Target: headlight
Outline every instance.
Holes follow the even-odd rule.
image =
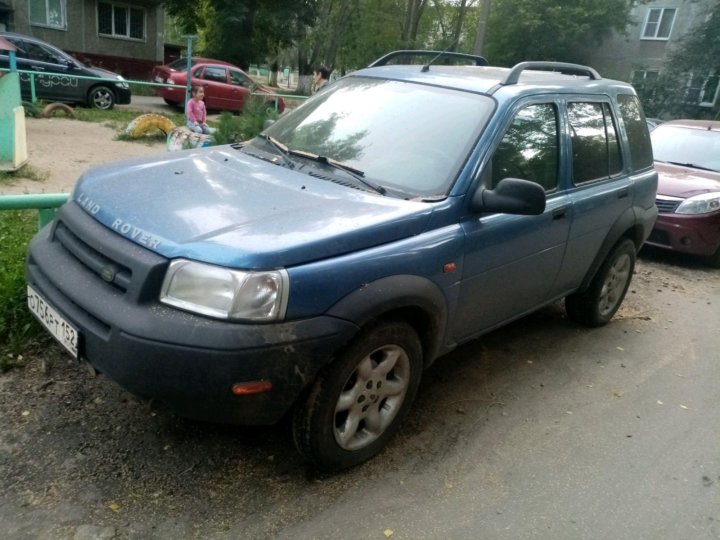
[[[690,197],[686,199],[679,205],[675,211],[675,213],[682,214],[701,214],[714,212],[720,210],[720,193],[715,192],[711,193],[707,193]]]
[[[170,263],[163,282],[160,297],[160,302],[189,311],[216,318],[223,319],[253,321],[273,321],[280,320],[284,317],[287,304],[289,279],[285,270],[257,272],[236,270],[182,259],[178,259]]]
[[[129,84],[125,82],[119,82],[121,83],[116,83],[116,86],[120,88],[127,89],[129,88]],[[124,77],[123,77],[119,75],[116,78],[120,81],[125,81]]]

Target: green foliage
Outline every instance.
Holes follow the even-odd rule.
[[[37,230],[37,213],[33,211],[0,211],[0,244],[3,248],[0,252],[0,371],[4,371],[18,363],[18,357],[26,348],[28,344],[44,336],[43,330],[30,313],[26,304],[26,291],[24,269],[24,262],[29,240]]]
[[[236,0],[231,2],[226,0],[167,0],[163,3],[167,11],[177,22],[183,33],[197,34],[200,38],[195,48],[205,55],[218,58],[246,68],[252,63],[262,61],[278,47],[287,46],[300,37],[299,31],[313,22],[317,0]]]
[[[630,0],[564,0],[494,0],[491,4],[489,24],[484,52],[494,65],[510,65],[527,60],[545,60],[582,62],[582,46],[589,46],[600,43],[602,37],[612,30],[623,32],[630,19],[630,13],[634,2]]]
[[[278,116],[275,111],[268,107],[268,103],[263,98],[254,98],[246,103],[242,114],[238,116],[234,116],[228,112],[223,113],[220,118],[213,137],[215,144],[226,144],[244,141],[252,138],[259,134],[263,129],[264,123],[269,119],[274,119]]]

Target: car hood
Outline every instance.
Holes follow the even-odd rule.
[[[380,196],[299,172],[245,154],[230,146],[221,146],[202,150],[177,152],[164,158],[145,158],[98,167],[87,172],[80,178],[73,194],[74,201],[99,222],[136,243],[169,258],[183,257],[231,267],[251,269],[285,267],[348,253],[418,234],[424,229],[432,211],[430,204]]]
[[[657,193],[661,195],[684,198],[710,192],[720,192],[720,173],[659,162],[655,162],[655,167],[659,175]]]

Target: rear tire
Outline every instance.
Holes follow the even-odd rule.
[[[607,324],[618,310],[625,296],[632,278],[636,257],[636,246],[630,239],[623,239],[613,249],[603,263],[585,292],[569,295],[565,300],[566,311],[569,318],[584,325],[595,327]]]
[[[376,323],[362,331],[342,354],[319,375],[305,401],[295,409],[293,419],[293,435],[296,447],[303,457],[318,469],[328,473],[360,464],[380,452],[397,431],[409,411],[419,385],[423,364],[421,343],[415,330],[408,324],[398,321]]]

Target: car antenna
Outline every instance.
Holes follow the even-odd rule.
[[[455,40],[443,51],[439,53],[434,57],[426,64],[422,66],[421,72],[425,72],[429,71],[430,65],[434,63],[440,57],[448,52],[454,47],[455,47],[459,40],[459,38],[455,38]]]

